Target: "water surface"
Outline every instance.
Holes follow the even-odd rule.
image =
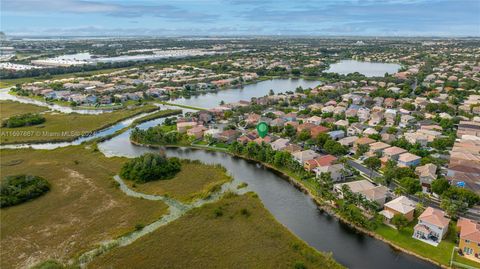
[[[325,72],[332,72],[341,74],[346,75],[352,73],[357,72],[366,76],[367,77],[379,77],[377,76],[384,77],[385,73],[392,74],[397,72],[401,67],[399,64],[391,63],[366,62],[364,62],[353,60],[342,60],[337,63],[331,64],[329,69]]]
[[[227,103],[237,102],[243,100],[250,101],[252,97],[262,97],[269,94],[270,90],[272,90],[276,93],[280,93],[288,91],[295,91],[296,87],[309,88],[315,87],[321,84],[320,81],[297,79],[273,79],[252,84],[239,88],[233,88],[219,91],[215,93],[208,93],[187,98],[180,98],[172,101],[172,103],[204,108],[212,108],[218,106],[222,100]]]

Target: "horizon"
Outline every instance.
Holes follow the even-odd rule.
[[[318,37],[344,36],[351,37],[441,37],[449,38],[480,36],[480,2],[475,0],[450,1],[446,0],[373,0],[303,1],[299,3],[291,3],[287,1],[213,0],[198,1],[186,0],[170,1],[165,4],[150,0],[127,1],[123,0],[51,0],[46,2],[37,0],[21,0],[13,1],[1,0],[2,16],[0,30],[8,36],[43,37],[67,36],[84,37],[106,36],[111,37],[141,37],[218,36],[222,37],[243,36],[264,36],[287,37],[291,36]]]

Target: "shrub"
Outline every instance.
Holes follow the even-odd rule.
[[[3,121],[2,123],[2,127],[13,128],[27,126],[37,125],[45,122],[45,118],[44,117],[37,114],[28,113],[28,114],[19,115],[17,116],[13,116],[8,119]]]
[[[398,230],[400,230],[408,225],[408,220],[404,215],[400,214],[397,214],[392,218],[391,223],[396,226]]]
[[[214,215],[215,217],[219,217],[223,216],[223,209],[220,207],[218,207],[214,209]]]
[[[37,176],[25,175],[17,175],[13,176],[6,177],[0,186],[0,207],[2,208],[19,204],[29,200],[33,199],[42,195],[50,190],[50,185],[47,180]]]
[[[295,269],[304,269],[308,268],[304,265],[304,263],[300,261],[297,261],[294,266]]]
[[[244,208],[242,209],[241,209],[240,213],[245,216],[248,217],[251,215],[250,211],[248,209]]]
[[[155,180],[169,179],[179,172],[181,168],[180,162],[178,158],[170,158],[168,159],[162,156],[157,154],[147,153],[124,164],[119,175],[123,178],[135,181],[135,182],[142,183]]]

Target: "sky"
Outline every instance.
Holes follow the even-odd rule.
[[[480,36],[480,0],[307,0],[303,1],[291,0],[165,0],[0,0],[0,30],[8,35],[51,36],[189,36],[195,35],[204,36],[283,35],[344,36]]]

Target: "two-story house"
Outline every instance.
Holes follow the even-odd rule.
[[[479,222],[464,218],[460,218],[457,223],[457,227],[459,231],[459,248],[464,256],[469,259],[473,260],[480,263],[480,224]]]
[[[447,233],[450,220],[445,217],[445,212],[441,210],[428,207],[418,218],[418,222],[414,229],[413,238],[424,242],[434,246],[438,245]]]

